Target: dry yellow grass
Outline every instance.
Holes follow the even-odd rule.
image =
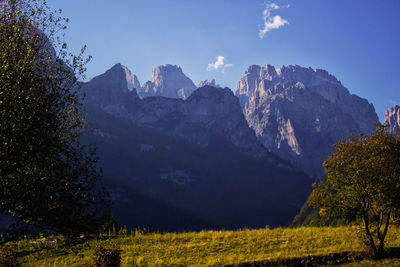
[[[161,234],[153,233],[122,237],[107,241],[102,241],[106,244],[112,242],[118,244],[122,250],[122,266],[171,266],[177,265],[196,266],[236,264],[246,262],[298,257],[310,255],[324,255],[332,253],[350,251],[360,251],[364,249],[357,237],[358,227],[307,227],[292,229],[287,228],[233,231],[205,231],[194,233],[171,233]],[[24,266],[86,266],[91,263],[95,242],[93,241],[69,251],[57,250],[43,251],[31,254],[20,259],[20,263]],[[387,239],[387,245],[391,247],[400,247],[400,228],[391,227]],[[400,264],[399,260],[386,260],[393,266]],[[377,264],[371,260],[371,264]]]

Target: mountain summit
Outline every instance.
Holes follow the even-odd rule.
[[[351,134],[362,132],[367,134],[373,131],[378,120],[373,105],[366,100],[351,94],[336,77],[321,69],[306,68],[296,65],[284,66],[280,69],[270,65],[261,66],[253,65],[246,70],[244,77],[238,82],[236,94],[239,98],[245,115],[250,127],[254,130],[259,140],[272,152],[289,161],[310,175],[319,177],[323,176],[322,162],[333,150],[333,144]]]
[[[387,126],[389,131],[393,133],[394,132],[398,129],[400,129],[400,106],[396,105],[395,107],[392,107],[386,110],[384,120],[384,125],[386,125]]]
[[[147,81],[139,91],[138,89],[139,96],[143,98],[149,96],[162,96],[172,98],[179,98],[184,99],[188,98],[191,93],[197,88],[193,82],[185,75],[180,67],[174,65],[166,64],[168,65],[159,66],[153,70],[152,75],[152,81]]]
[[[82,83],[82,90],[86,95],[85,102],[98,106],[110,113],[117,114],[120,116],[127,116],[128,112],[127,109],[136,103],[140,100],[136,91],[140,86],[138,79],[128,68],[118,63],[101,75],[95,77],[87,83]]]
[[[217,88],[223,88],[218,84],[216,83],[215,79],[211,79],[213,80],[205,80],[201,81],[198,85],[198,88],[200,88],[207,85],[210,86]]]

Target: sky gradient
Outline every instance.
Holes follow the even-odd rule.
[[[70,19],[65,39],[73,52],[77,52],[85,43],[88,47],[88,54],[94,57],[88,67],[87,75],[89,79],[104,72],[116,63],[120,62],[136,74],[142,84],[151,78],[152,69],[158,65],[173,64],[181,66],[185,74],[197,84],[202,80],[214,78],[220,85],[230,87],[233,91],[247,68],[253,64],[263,65],[270,64],[279,67],[283,65],[295,64],[307,67],[320,67],[337,77],[350,92],[367,99],[374,104],[377,113],[382,121],[385,109],[400,103],[400,1],[396,0],[323,0],[293,0],[264,2],[260,0],[86,0],[47,0],[50,7],[63,9],[63,15]]]

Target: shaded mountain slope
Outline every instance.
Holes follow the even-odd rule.
[[[86,107],[89,121],[92,127],[85,140],[97,144],[101,166],[104,172],[105,181],[113,194],[120,223],[132,227],[144,224],[146,220],[138,221],[132,216],[126,215],[138,209],[149,208],[148,217],[164,214],[165,210],[159,210],[162,206],[184,215],[175,219],[180,229],[222,228],[229,229],[248,227],[258,227],[283,225],[289,223],[304,202],[311,189],[311,179],[306,175],[293,169],[291,165],[271,154],[259,143],[254,133],[248,126],[241,109],[239,101],[228,88],[223,89],[207,86],[197,89],[185,100],[168,98],[157,96],[138,99],[135,90],[127,90],[122,68],[118,70],[123,74],[113,75],[115,79],[123,79],[119,82],[113,82],[106,86],[100,87],[90,82],[82,86],[87,95]],[[164,231],[173,220],[166,218],[167,224],[162,223],[163,219],[156,224],[146,225]],[[106,102],[113,98],[103,97],[112,93],[123,96],[113,104],[111,110]],[[128,201],[134,193],[145,196],[136,202]],[[147,205],[146,198],[161,205]]]
[[[252,157],[239,151],[236,147],[217,136],[211,137],[209,147],[204,147],[193,144],[183,139],[168,135],[156,130],[136,126],[127,121],[121,120],[109,115],[97,108],[88,108],[92,129],[86,139],[97,144],[106,183],[110,184],[111,191],[115,191],[115,204],[121,224],[138,227],[137,219],[126,215],[138,209],[149,208],[147,201],[131,202],[127,200],[138,191],[145,196],[190,216],[180,224],[181,229],[221,228],[262,227],[267,224],[273,226],[287,224],[297,212],[310,191],[311,180],[305,175],[289,169],[278,167],[264,160],[256,160]],[[157,207],[148,212],[153,216],[165,212]],[[146,226],[160,230],[166,230],[165,225],[161,222],[161,226],[152,224]],[[190,218],[199,218],[194,225]],[[178,215],[177,220],[183,220]],[[127,188],[134,188],[130,192]]]

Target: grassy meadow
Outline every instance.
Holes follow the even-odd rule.
[[[60,243],[53,242],[49,239],[26,240],[16,243],[15,247],[19,254],[18,262],[23,266],[89,266],[93,261],[93,256],[96,245],[100,242],[106,247],[116,245],[121,249],[122,266],[208,266],[237,265],[241,263],[256,261],[274,260],[287,258],[302,257],[310,255],[325,255],[333,253],[352,251],[356,252],[365,250],[357,233],[361,228],[354,226],[350,227],[305,227],[292,229],[288,228],[230,231],[208,231],[185,233],[145,233],[137,232],[130,234],[117,236],[101,241],[92,240],[80,245],[66,248]],[[391,226],[387,238],[387,247],[400,247],[400,227]],[[383,259],[378,264],[389,266],[400,266],[400,259]],[[370,259],[344,265],[349,266],[369,265],[373,266],[378,263]]]

